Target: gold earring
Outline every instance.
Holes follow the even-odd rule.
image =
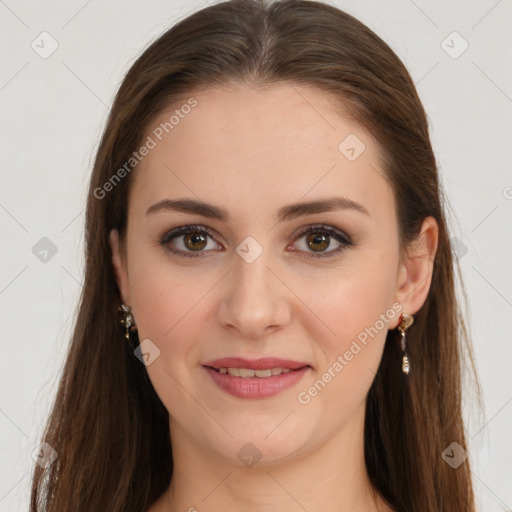
[[[122,303],[118,310],[121,312],[122,316],[120,323],[126,327],[126,331],[125,336],[128,341],[130,338],[130,332],[133,332],[137,330],[133,315],[131,311],[131,307]]]
[[[402,313],[400,317],[399,323],[397,327],[401,335],[401,348],[403,356],[402,357],[402,371],[405,375],[409,375],[410,367],[409,360],[406,351],[406,330],[414,323],[414,319],[413,315]]]

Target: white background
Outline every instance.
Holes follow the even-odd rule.
[[[37,445],[56,388],[69,339],[83,274],[83,233],[85,194],[93,158],[111,101],[126,71],[147,44],[188,13],[206,5],[205,1],[152,0],[147,2],[86,0],[37,2],[0,0],[0,35],[3,62],[0,83],[2,132],[0,210],[2,243],[0,285],[1,341],[0,450],[0,511],[27,511],[32,464],[31,453]],[[483,390],[485,409],[483,417],[474,406],[466,409],[474,478],[480,511],[512,510],[512,445],[510,435],[512,420],[512,336],[512,245],[511,241],[512,185],[511,163],[512,87],[510,50],[512,46],[512,4],[510,0],[475,1],[374,0],[365,2],[345,1],[330,2],[359,18],[390,44],[410,70],[430,119],[433,144],[452,209],[452,235],[460,239],[457,250],[468,293],[474,349]],[[30,46],[44,30],[50,33],[60,46],[48,59],[42,59]],[[42,237],[50,238],[58,252],[44,264],[31,251]],[[458,52],[465,43],[451,32],[457,31],[470,46],[455,60],[444,51]]]

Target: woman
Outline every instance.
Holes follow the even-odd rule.
[[[129,511],[220,510],[473,511],[474,501],[461,412],[460,355],[467,342],[454,291],[454,265],[426,117],[412,81],[400,60],[380,38],[351,16],[321,2],[236,0],[210,6],[184,19],[156,40],[130,68],[116,96],[94,164],[87,205],[85,283],[72,342],[56,400],[43,439],[57,456],[35,468],[31,510]]]

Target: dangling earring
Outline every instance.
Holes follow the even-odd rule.
[[[126,331],[125,336],[127,340],[130,340],[130,332],[133,332],[137,330],[133,315],[131,311],[131,307],[126,305],[123,302],[118,309],[121,312],[122,316],[120,323],[126,327]]]
[[[400,332],[401,336],[401,348],[403,356],[402,357],[402,372],[406,375],[408,375],[410,370],[409,360],[406,351],[406,335],[405,331],[414,323],[414,319],[413,315],[402,313],[397,328]]]

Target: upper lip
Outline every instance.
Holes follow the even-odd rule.
[[[241,368],[259,370],[278,368],[298,369],[307,366],[311,366],[307,363],[273,357],[269,358],[262,358],[253,360],[237,357],[228,357],[214,360],[210,360],[202,365],[212,367],[217,369],[222,368]]]

